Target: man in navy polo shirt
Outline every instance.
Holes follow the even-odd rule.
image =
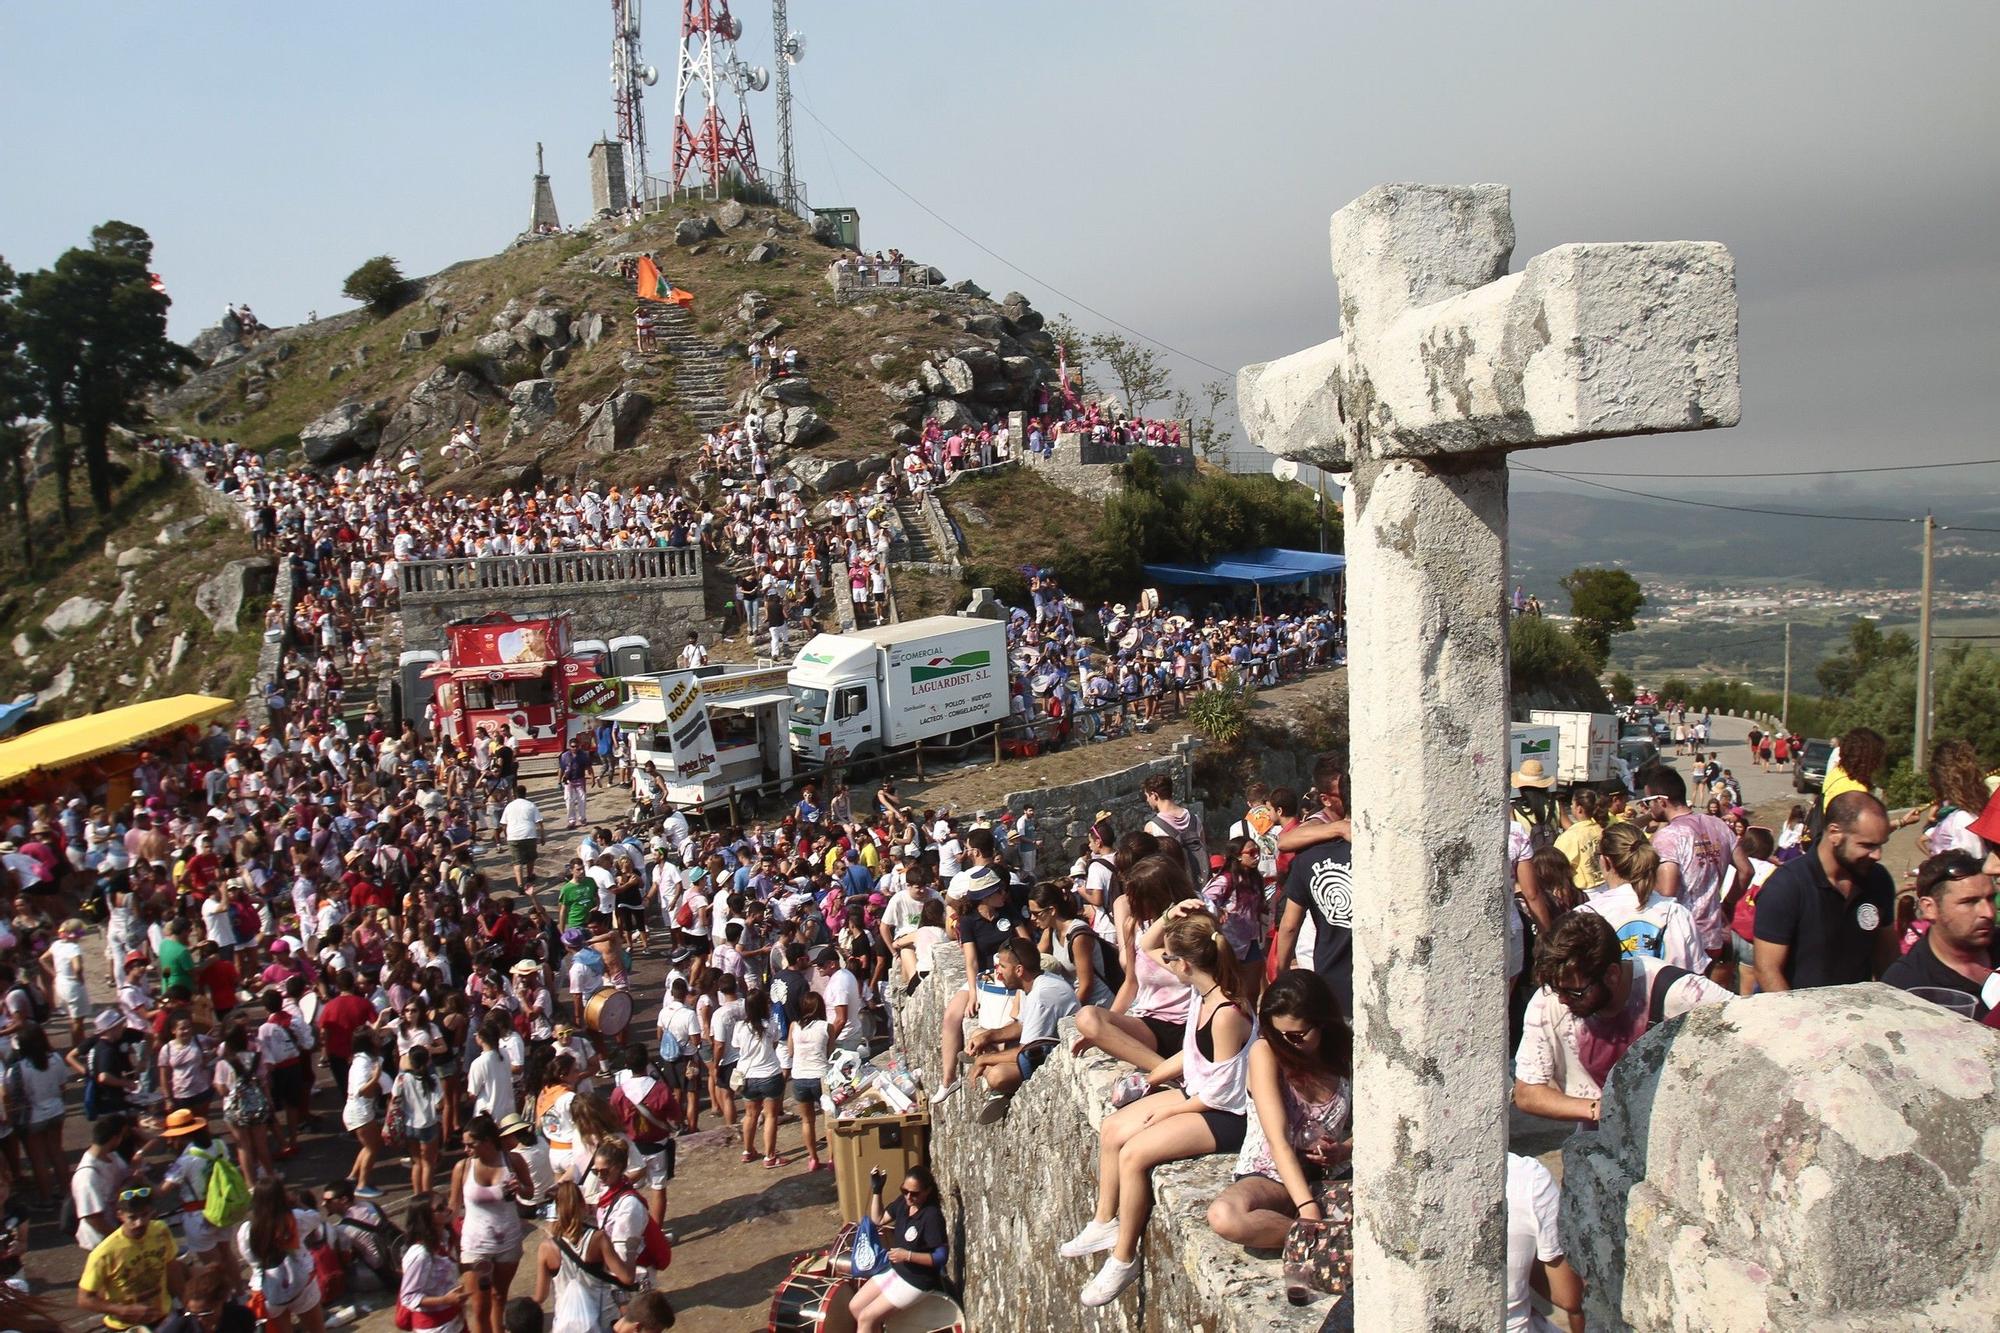
[[[1878,863],[1890,829],[1883,803],[1864,791],[1839,794],[1826,808],[1824,831],[1812,853],[1783,865],[1767,879],[1756,901],[1754,952],[1756,980],[1761,992],[1860,983],[1878,978],[1896,957],[1893,877]]]

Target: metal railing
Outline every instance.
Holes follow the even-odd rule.
[[[702,561],[699,547],[634,549],[414,561],[398,565],[399,585],[403,596],[467,591],[656,582],[699,585],[702,580]]]

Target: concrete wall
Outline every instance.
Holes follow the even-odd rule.
[[[1162,1166],[1152,1174],[1157,1206],[1143,1243],[1141,1277],[1114,1303],[1092,1313],[1077,1298],[1103,1259],[1066,1260],[1056,1250],[1089,1219],[1095,1201],[1097,1137],[1111,1083],[1127,1068],[1094,1051],[1080,1058],[1067,1052],[1074,1024],[1066,1020],[1058,1049],[1016,1095],[1003,1120],[981,1125],[973,1117],[981,1095],[968,1089],[933,1112],[931,1155],[952,1233],[952,1273],[962,1285],[969,1326],[983,1333],[1038,1333],[1085,1328],[1123,1333],[1287,1333],[1352,1328],[1348,1301],[1337,1307],[1330,1297],[1296,1309],[1285,1302],[1277,1258],[1253,1258],[1242,1247],[1219,1240],[1205,1224],[1206,1207],[1232,1180],[1233,1153]],[[965,979],[960,952],[948,944],[937,949],[934,974],[895,1006],[901,1052],[913,1067],[935,1071],[944,1005]]]
[[[1120,470],[1123,459],[1116,450],[1099,450],[1082,432],[1068,431],[1057,435],[1052,454],[1046,457],[1026,451],[1024,437],[1018,446],[1025,462],[1054,484],[1088,498],[1103,499],[1121,492],[1124,486]],[[1192,451],[1184,447],[1151,449],[1165,472],[1191,474],[1194,468]]]
[[[1192,788],[1192,757],[1200,741],[1185,734],[1162,757],[1103,776],[1064,786],[1046,786],[1008,793],[1002,805],[989,812],[996,817],[1003,808],[1018,817],[1027,805],[1036,808],[1038,875],[1058,873],[1077,853],[1098,810],[1107,811],[1120,833],[1140,827],[1151,813],[1141,794],[1143,783],[1154,774],[1166,774],[1173,779],[1176,799],[1199,812],[1203,809]],[[1161,745],[1170,744],[1162,734]]]

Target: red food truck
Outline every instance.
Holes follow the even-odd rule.
[[[593,690],[616,696],[608,683],[598,687],[602,657],[572,653],[570,614],[494,614],[451,622],[446,627],[445,658],[422,674],[436,682],[436,701],[443,730],[457,745],[470,746],[479,727],[503,729],[519,755],[555,754],[565,746],[585,713],[579,705],[590,700]]]

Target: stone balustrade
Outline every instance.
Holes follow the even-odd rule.
[[[651,548],[412,561],[397,566],[402,595],[589,585],[605,585],[647,582],[699,587],[702,577],[701,550],[690,548]]]

